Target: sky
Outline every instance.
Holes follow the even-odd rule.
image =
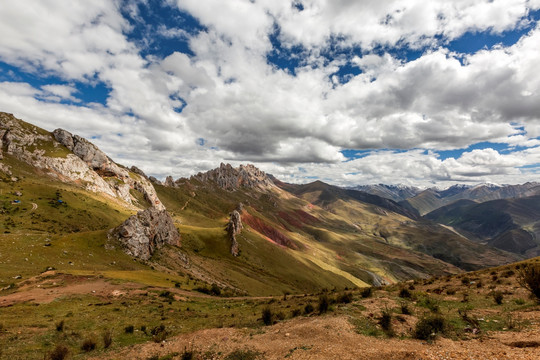
[[[117,162],[127,166],[135,165],[156,178],[188,176],[217,167],[221,162],[234,164],[251,163],[282,180],[296,184],[319,180],[343,186],[379,183],[423,186],[484,183],[515,184],[540,179],[540,0],[410,0],[406,1],[302,0],[101,0],[86,1],[40,0],[1,0],[0,9],[0,110],[51,131],[59,127],[91,140]]]

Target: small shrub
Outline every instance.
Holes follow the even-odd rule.
[[[329,308],[330,302],[327,295],[325,294],[324,294],[319,297],[318,310],[320,314],[325,313],[327,312]]]
[[[470,278],[466,276],[461,279],[461,283],[464,285],[469,285],[471,280],[470,279]]]
[[[361,290],[360,294],[362,298],[368,298],[372,296],[373,292],[373,288],[371,287],[366,287]]]
[[[112,331],[109,329],[110,330],[105,330],[102,335],[102,339],[104,344],[104,348],[106,349],[109,348],[113,341],[112,335]]]
[[[293,317],[293,318],[301,315],[301,310],[297,308],[298,309],[293,309],[291,312],[291,317]]]
[[[312,304],[307,304],[304,308],[304,314],[311,314],[314,310],[314,308]]]
[[[219,296],[221,295],[221,289],[216,284],[212,284],[211,287],[210,292],[212,295]]]
[[[424,318],[418,321],[416,325],[412,336],[416,339],[425,340],[431,340],[435,338],[439,334],[444,333],[446,326],[446,320],[441,316],[433,316]]]
[[[454,289],[447,289],[446,291],[447,295],[454,295],[456,292],[456,290]]]
[[[406,298],[410,299],[412,296],[412,295],[409,289],[405,288],[401,288],[398,294],[399,297],[402,298]]]
[[[387,309],[383,310],[378,322],[384,332],[389,336],[393,336],[394,334],[393,328],[392,325],[392,316],[391,312]]]
[[[494,300],[497,305],[501,305],[503,301],[503,293],[499,291],[496,291],[492,293],[492,296]]]
[[[195,359],[195,352],[192,350],[190,350],[184,349],[184,352],[180,355],[180,359],[183,360],[191,360]]]
[[[477,288],[481,288],[483,285],[482,281],[480,280],[479,280],[476,285]]]
[[[531,297],[535,298],[538,303],[540,303],[540,264],[536,263],[537,264],[530,264],[522,267],[518,269],[517,278],[519,284],[530,292]]]
[[[516,274],[515,273],[513,270],[508,270],[504,272],[503,272],[501,276],[507,278],[512,276]]]
[[[127,334],[130,334],[134,332],[134,327],[133,325],[129,325],[124,328],[124,332]]]
[[[69,350],[65,345],[59,344],[48,354],[47,359],[50,360],[63,360],[67,357],[69,353]]]
[[[97,345],[96,340],[92,338],[88,338],[84,340],[81,346],[81,350],[88,352],[95,350]]]
[[[151,331],[152,339],[155,343],[159,343],[164,341],[169,333],[166,330],[165,325],[161,324],[161,325],[154,327]]]
[[[267,305],[262,311],[262,320],[264,324],[264,325],[268,326],[273,324],[273,320],[274,316],[272,310]]]
[[[336,302],[339,303],[348,304],[346,303],[351,303],[353,299],[351,293],[343,293],[336,298]]]
[[[401,303],[400,308],[402,314],[407,315],[411,315],[412,313],[407,303]]]
[[[259,359],[261,355],[259,352],[252,350],[235,350],[229,354],[223,359],[226,360],[254,360]]]
[[[56,329],[58,332],[62,332],[64,330],[64,326],[65,324],[64,320],[63,320],[59,321],[59,322],[55,324],[56,328]]]
[[[168,301],[172,301],[174,300],[174,296],[170,291],[166,290],[163,290],[159,295],[159,297],[163,297],[164,298]]]

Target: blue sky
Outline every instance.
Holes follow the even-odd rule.
[[[285,181],[302,182],[319,179],[340,185],[354,185],[370,183],[401,183],[424,186],[482,182],[515,183],[536,180],[540,162],[540,74],[535,70],[540,60],[540,0],[407,1],[361,2],[318,0],[232,0],[224,2],[217,0],[129,0],[80,2],[7,0],[0,3],[0,109],[50,130],[61,127],[91,139],[114,159],[126,165],[136,165],[155,177],[186,176],[216,167],[222,162],[253,164]]]

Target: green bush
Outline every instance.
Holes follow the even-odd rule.
[[[67,357],[69,353],[69,350],[65,345],[59,344],[47,355],[46,359],[51,360],[63,360]]]
[[[336,298],[336,302],[345,304],[350,303],[352,302],[353,298],[351,293],[343,293]]]
[[[255,360],[260,359],[261,354],[259,352],[252,350],[235,350],[229,354],[223,359],[226,360]]]
[[[64,330],[64,326],[65,324],[64,320],[63,320],[59,321],[59,322],[55,324],[56,329],[58,332],[62,332]]]
[[[447,326],[446,321],[442,316],[430,316],[422,319],[418,321],[416,325],[413,334],[414,339],[427,340],[431,340],[435,338],[439,334],[444,333],[446,326]]]
[[[389,336],[393,336],[394,334],[393,328],[392,325],[392,315],[390,311],[391,310],[386,309],[382,311],[381,315],[378,320],[378,322],[384,332]]]
[[[273,320],[274,316],[272,310],[267,305],[262,311],[262,320],[264,324],[268,326],[273,324]]]
[[[405,288],[401,288],[398,294],[399,297],[402,298],[411,298],[412,296],[412,294],[409,289]]]
[[[540,303],[540,264],[535,263],[523,266],[518,269],[517,278],[519,284],[530,292],[531,297],[535,298],[538,303]]]
[[[322,294],[319,298],[318,309],[320,314],[325,313],[328,311],[330,303],[328,296],[326,294]]]
[[[81,350],[88,352],[92,351],[96,349],[97,344],[94,338],[86,338],[81,345]]]
[[[134,327],[133,325],[129,325],[124,328],[124,332],[127,334],[130,334],[134,332]]]
[[[492,293],[492,296],[494,300],[497,305],[501,305],[503,301],[504,295],[503,297],[503,293],[499,291],[496,291]]]
[[[104,349],[109,348],[113,341],[112,335],[112,331],[110,330],[105,330],[102,335],[102,339],[104,344]]]
[[[368,298],[372,296],[373,292],[373,288],[371,287],[366,287],[361,290],[360,294],[362,298]]]

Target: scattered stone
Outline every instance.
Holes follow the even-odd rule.
[[[19,191],[15,191],[13,194],[16,196],[22,196],[23,194]]]

